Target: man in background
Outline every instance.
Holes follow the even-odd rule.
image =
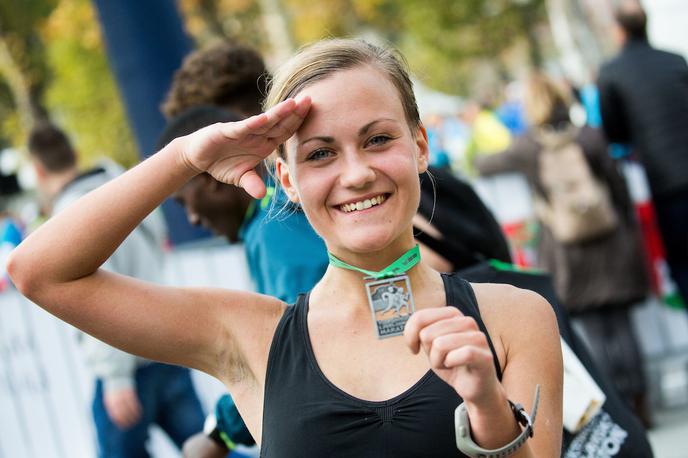
[[[116,349],[85,334],[79,334],[79,342],[87,364],[97,380],[92,408],[101,458],[136,458],[150,456],[145,448],[149,427],[153,424],[160,426],[180,449],[185,440],[199,430],[203,424],[203,412],[193,387],[188,369],[147,361]],[[77,166],[77,155],[65,133],[52,124],[42,124],[35,127],[29,135],[28,148],[36,174],[38,188],[51,215],[58,213],[80,197],[115,177],[122,170],[114,164],[80,172]],[[165,234],[165,227],[159,215],[153,214],[141,223],[103,265],[103,269],[149,281],[159,281],[162,268],[162,245]]]
[[[688,66],[684,57],[652,48],[647,39],[647,16],[637,0],[624,0],[615,11],[615,38],[621,49],[617,56],[602,66],[598,81],[603,128],[610,142],[630,144],[646,171],[657,215],[658,223],[667,253],[667,259],[671,272],[685,303],[688,299]]]

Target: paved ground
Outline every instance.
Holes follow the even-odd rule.
[[[650,430],[649,435],[656,458],[688,458],[688,406],[668,410],[664,410],[656,413],[653,418],[656,426]]]

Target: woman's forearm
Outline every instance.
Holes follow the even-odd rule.
[[[175,140],[159,152],[117,178],[88,194],[51,219],[32,234],[13,252],[8,264],[8,271],[19,290],[28,295],[34,294],[37,289],[48,283],[63,283],[90,275],[100,267],[134,228],[170,194],[197,173],[180,160],[180,140]]]

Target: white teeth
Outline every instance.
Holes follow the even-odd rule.
[[[385,195],[381,195],[375,197],[354,203],[344,204],[340,206],[340,209],[346,213],[359,210],[367,209],[380,204],[385,200]]]

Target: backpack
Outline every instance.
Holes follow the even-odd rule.
[[[612,203],[608,186],[594,175],[582,148],[575,139],[577,129],[563,132],[541,132],[536,136],[542,148],[538,156],[538,171],[543,193],[535,193],[535,214],[546,227],[550,229],[555,239],[563,243],[579,243],[606,235],[614,231],[618,225],[618,218]]]

